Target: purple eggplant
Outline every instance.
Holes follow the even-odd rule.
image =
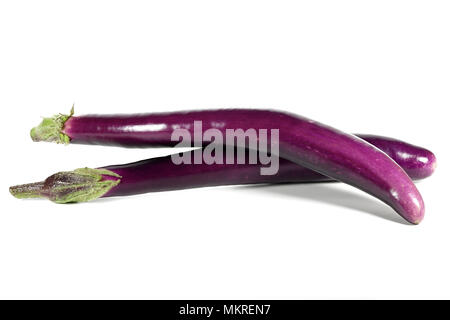
[[[328,182],[335,181],[328,177],[281,158],[279,164],[279,171],[274,175],[260,175],[261,164],[230,164],[207,164],[193,165],[185,164],[175,165],[170,155],[121,165],[113,165],[95,169],[84,168],[69,172],[61,172],[53,175],[41,182],[11,187],[10,190],[13,195],[20,198],[45,197],[59,203],[76,202],[92,200],[99,197],[125,196],[144,193],[223,185],[236,185],[270,183],[297,183]],[[411,155],[425,155],[430,162],[434,162],[434,155],[422,148],[413,146],[400,141],[374,136],[381,141],[385,140],[391,154],[407,152]],[[415,168],[411,172],[418,178],[422,178],[429,173],[428,167],[423,167],[423,172]],[[399,165],[406,165],[405,169],[408,173],[409,162],[407,157],[399,159]],[[194,151],[183,152],[183,155],[194,159]]]
[[[46,141],[114,145],[130,147],[155,146],[172,146],[178,143],[171,140],[175,129],[184,129],[194,137],[192,142],[197,146],[202,144],[194,131],[196,121],[202,124],[202,133],[210,129],[216,129],[226,137],[226,130],[265,130],[269,131],[276,130],[279,134],[279,156],[321,174],[356,187],[374,196],[389,205],[410,223],[417,224],[424,218],[424,205],[421,195],[405,171],[386,154],[371,144],[357,137],[303,117],[279,111],[246,109],[225,109],[216,110],[126,115],[90,115],[77,117],[60,115],[54,118],[44,119],[41,125],[32,130],[31,135],[34,141]],[[113,177],[109,181],[117,182],[113,176],[106,177]]]
[[[436,167],[436,157],[432,152],[424,148],[404,142],[404,141],[399,140],[388,137],[368,134],[355,134],[358,136],[386,153],[398,164],[402,167],[411,179],[416,180],[427,178],[432,175]]]

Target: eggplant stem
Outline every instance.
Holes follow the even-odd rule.
[[[100,169],[81,168],[73,171],[61,172],[49,176],[45,181],[20,185],[10,187],[10,193],[17,198],[47,198],[52,201],[58,203],[66,203],[83,202],[93,200],[103,196],[120,183],[120,176],[110,170]]]
[[[74,106],[73,104],[69,115],[61,114],[57,114],[50,118],[44,118],[41,123],[37,126],[31,129],[30,134],[33,141],[37,142],[42,141],[51,142],[55,142],[61,144],[68,144],[70,141],[70,137],[63,133],[63,129],[66,122],[74,113]]]
[[[32,183],[14,186],[10,187],[9,190],[11,194],[15,197],[20,199],[31,198],[39,198],[43,197],[42,193],[44,189],[44,181],[33,183]]]

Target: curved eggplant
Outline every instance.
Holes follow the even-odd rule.
[[[59,118],[56,126],[47,132],[45,126],[40,126],[32,130],[33,140],[61,140],[65,142],[69,139],[71,143],[108,144],[108,145],[135,146],[174,145],[171,134],[177,129],[186,129],[193,137],[194,146],[202,143],[194,133],[195,121],[202,123],[201,133],[213,128],[226,137],[226,130],[265,130],[279,133],[279,156],[329,177],[356,187],[374,196],[389,205],[406,220],[417,225],[423,218],[425,209],[423,199],[414,184],[402,168],[383,152],[371,144],[355,136],[303,117],[279,111],[247,109],[215,110],[126,115],[90,115],[79,117],[68,116]]]

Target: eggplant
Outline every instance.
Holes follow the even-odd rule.
[[[123,115],[90,115],[75,117],[72,113],[66,116],[61,115],[51,118],[44,119],[42,123],[30,132],[34,141],[53,141],[61,143],[76,143],[114,145],[126,147],[171,146],[177,145],[178,141],[173,141],[172,136],[177,129],[185,129],[193,138],[194,146],[201,146],[203,142],[194,132],[195,122],[201,122],[201,133],[213,128],[226,137],[226,130],[264,130],[278,133],[277,145],[278,149],[277,155],[304,167],[336,180],[349,184],[370,194],[389,205],[399,214],[410,223],[417,224],[423,219],[425,209],[422,197],[414,184],[402,168],[385,153],[373,145],[354,135],[348,134],[310,119],[281,111],[248,109],[224,109],[215,110]]]
[[[237,164],[237,160],[232,164],[204,164],[196,165],[184,164],[176,165],[172,160],[171,155],[120,165],[111,165],[95,169],[83,168],[68,172],[61,172],[53,175],[41,182],[11,187],[10,190],[13,195],[19,198],[44,197],[59,203],[88,201],[101,197],[125,196],[153,192],[168,191],[204,187],[231,185],[262,184],[331,182],[335,180],[308,169],[288,160],[281,158],[279,164],[279,171],[274,175],[260,175],[261,164]],[[390,152],[402,154],[406,150],[411,154],[426,154],[430,162],[434,162],[435,156],[431,153],[424,153],[425,149],[413,146],[394,139],[395,144],[388,144]],[[416,168],[411,172],[419,178],[430,172],[426,166],[423,173]],[[182,153],[183,158],[189,157],[194,159],[194,150]],[[409,166],[408,158],[401,158],[399,164]],[[389,141],[384,138],[376,137],[381,141]]]

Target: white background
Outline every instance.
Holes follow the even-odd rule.
[[[447,166],[449,162],[448,115],[444,112],[450,105],[450,3],[446,1],[110,1],[2,1],[0,5],[0,81],[1,131],[0,298],[268,298],[450,298],[450,221]],[[427,206],[425,221],[419,226],[406,225],[386,204],[344,184],[210,188],[150,194],[71,205],[57,205],[45,200],[17,200],[7,192],[10,185],[41,180],[53,172],[128,162],[169,153],[170,149],[140,149],[32,143],[28,130],[40,121],[40,117],[68,111],[74,101],[76,114],[150,112],[198,108],[249,107],[286,109],[347,131],[393,136],[428,148],[436,153],[439,165],[434,176],[418,184]]]

